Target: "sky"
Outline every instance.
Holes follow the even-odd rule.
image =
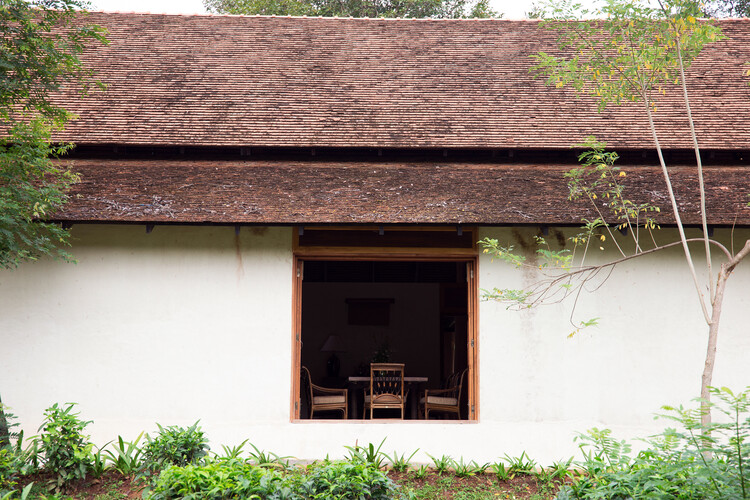
[[[201,0],[91,0],[93,10],[128,12],[144,12],[178,14],[195,14],[206,13]],[[491,4],[497,10],[504,13],[504,19],[523,19],[525,13],[531,9],[532,0],[492,0]]]

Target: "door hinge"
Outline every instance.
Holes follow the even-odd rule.
[[[475,406],[473,405],[471,405],[471,413],[474,414],[475,412]]]
[[[295,411],[299,409],[299,405],[298,401],[295,401],[294,403],[294,407]],[[472,411],[473,413],[473,408]]]
[[[296,272],[296,275],[298,278],[301,277],[301,269],[298,265]]]
[[[471,339],[470,342],[471,347],[473,348],[474,346],[474,339]]]
[[[473,280],[474,276],[474,270],[472,269],[470,269],[470,278],[472,278]]]
[[[296,341],[299,342],[300,340],[300,335],[298,332],[296,335]]]

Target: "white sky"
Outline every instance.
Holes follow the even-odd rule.
[[[156,13],[187,14],[206,13],[201,0],[91,0],[93,10],[128,12],[147,12]],[[491,4],[497,10],[505,14],[504,19],[523,19],[525,13],[531,9],[532,0],[492,0]]]

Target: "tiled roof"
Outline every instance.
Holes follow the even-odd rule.
[[[571,167],[521,164],[424,164],[270,162],[107,160],[77,160],[72,167],[82,174],[82,182],[75,187],[73,199],[55,219],[73,221],[292,224],[338,223],[505,224],[531,223],[542,224],[579,224],[582,218],[595,216],[585,203],[567,202],[566,185],[562,174]],[[709,223],[750,225],[750,209],[747,205],[750,182],[745,166],[724,166],[706,168]],[[624,183],[628,194],[635,201],[651,200],[662,208],[660,220],[666,225],[672,222],[660,169],[652,166],[629,166]],[[694,167],[673,167],[672,174],[684,221],[689,224],[699,224],[696,174]]]
[[[612,107],[599,114],[589,99],[576,99],[570,90],[549,88],[529,76],[530,54],[554,48],[555,34],[539,27],[537,21],[345,19],[92,13],[88,20],[108,28],[111,44],[88,51],[84,56],[109,87],[105,93],[95,92],[81,100],[71,95],[63,99],[64,105],[81,116],[61,137],[80,143],[171,145],[330,147],[565,148],[592,133],[616,148],[650,148],[652,144],[643,112],[635,105]],[[728,40],[708,46],[689,72],[693,110],[702,147],[722,149],[750,149],[750,91],[743,76],[743,63],[750,60],[750,19],[721,21]],[[665,147],[692,147],[676,87],[658,106],[657,121]]]

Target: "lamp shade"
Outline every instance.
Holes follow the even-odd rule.
[[[329,335],[329,336],[323,346],[320,350],[322,352],[345,352],[346,348],[341,338],[337,335]]]

